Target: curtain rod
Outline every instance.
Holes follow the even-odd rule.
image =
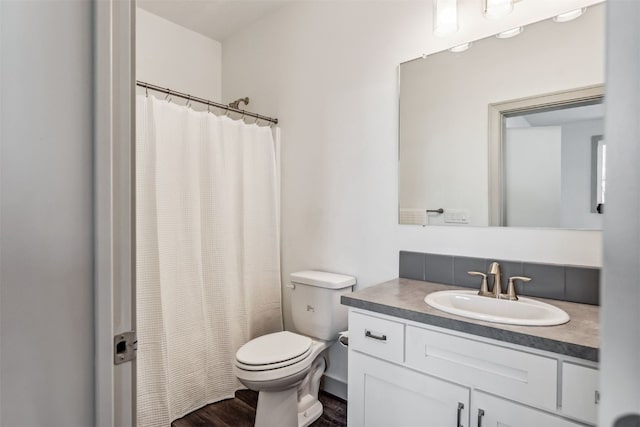
[[[263,120],[274,124],[278,124],[278,119],[260,115],[259,114],[231,107],[227,105],[190,95],[166,88],[165,88],[141,81],[137,81],[136,85],[143,88],[166,94],[170,96],[175,96],[189,101],[193,101],[225,110],[228,112],[234,112],[246,116],[256,118],[256,121]]]

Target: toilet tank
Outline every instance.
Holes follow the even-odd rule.
[[[348,312],[347,307],[340,304],[340,297],[345,294],[350,293],[356,282],[355,277],[320,271],[302,271],[291,274],[291,307],[294,326],[297,331],[308,336],[324,340],[336,340],[339,332],[347,329],[348,321]]]

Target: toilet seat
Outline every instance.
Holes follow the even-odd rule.
[[[280,368],[292,365],[301,361],[305,359],[309,356],[311,352],[311,347],[305,352],[298,356],[279,362],[267,364],[255,364],[255,365],[243,363],[236,359],[236,366],[242,369],[249,371],[260,371],[271,370]]]
[[[328,342],[314,340],[305,336],[285,331],[267,335],[254,339],[241,347],[236,356],[234,371],[237,377],[242,380],[260,383],[283,379],[297,375],[308,370],[318,354],[328,347]],[[288,342],[297,341],[299,347],[282,345],[275,357],[276,352],[268,354],[261,354],[260,350],[269,349],[271,345],[284,342],[286,339]],[[258,364],[257,361],[271,361],[285,357],[289,359],[268,363]],[[251,360],[254,364],[245,363]],[[250,350],[252,356],[247,355]],[[309,347],[304,348],[307,342]],[[302,353],[295,355],[301,351]]]
[[[312,341],[309,337],[286,331],[269,334],[256,338],[243,345],[236,353],[236,365],[240,368],[245,370],[256,371],[275,369],[291,365],[305,359],[311,353]]]

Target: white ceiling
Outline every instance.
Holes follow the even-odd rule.
[[[222,41],[235,32],[241,30],[260,18],[287,4],[293,0],[138,0],[137,5],[146,11],[162,17],[177,24],[190,29],[215,40]]]
[[[600,103],[598,104],[568,108],[524,115],[523,117],[529,122],[531,126],[556,126],[573,122],[598,119],[603,119],[605,114],[605,109],[604,104]]]
[[[137,5],[149,12],[162,17],[179,25],[190,29],[215,40],[222,41],[233,34],[243,30],[262,17],[286,5],[306,0],[137,0]],[[509,28],[510,21],[521,22],[521,16],[531,15],[531,23],[543,19],[554,14],[599,3],[606,0],[532,0],[522,1],[518,0],[514,13],[502,19],[505,28]],[[465,42],[469,40],[469,32],[473,27],[480,9],[481,0],[465,0],[459,2],[459,9],[461,30],[454,36],[439,39],[440,43],[434,44],[435,52]],[[425,16],[424,21],[426,25],[430,25],[431,17]],[[419,2],[426,2],[431,0],[411,0]],[[340,0],[344,1],[364,1],[362,0]],[[381,0],[393,2],[397,0]],[[431,7],[426,12],[430,13]]]
[[[596,104],[552,110],[536,113],[518,115],[506,118],[505,126],[508,128],[534,127],[545,126],[560,126],[566,124],[583,121],[601,119],[605,118],[605,105],[601,102]]]

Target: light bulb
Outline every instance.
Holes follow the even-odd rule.
[[[452,52],[457,53],[465,51],[471,46],[471,45],[470,41],[469,43],[465,43],[457,46],[455,46],[449,49]]]
[[[436,36],[445,36],[457,32],[458,28],[458,21],[457,0],[433,0],[434,12],[433,10],[434,22],[434,27],[433,31]]]
[[[513,0],[484,0],[484,16],[488,19],[497,19],[507,15],[513,10]]]
[[[496,36],[497,38],[504,39],[514,37],[522,33],[523,31],[523,27],[517,27],[512,29],[498,33]]]
[[[553,20],[560,23],[567,22],[575,19],[581,16],[586,10],[586,8],[582,8],[574,10],[561,14],[560,14],[554,17]]]

